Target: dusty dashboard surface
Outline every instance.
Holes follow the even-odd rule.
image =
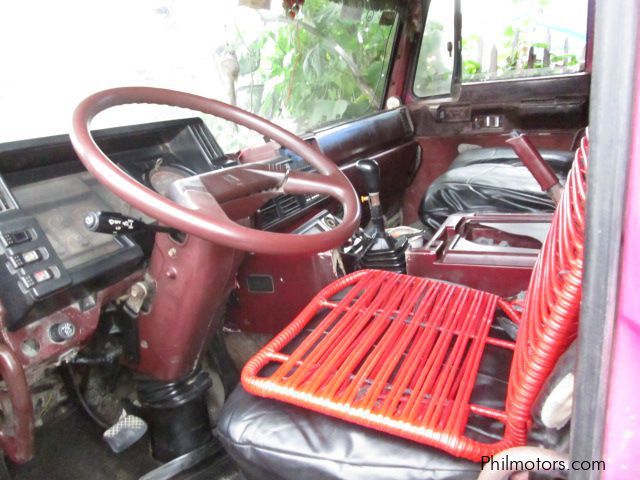
[[[91,211],[115,212],[147,222],[153,221],[122,201],[94,179],[84,168],[72,148],[67,135],[0,144],[0,298],[4,328],[14,331],[117,281],[144,265],[153,243],[153,234],[111,236],[86,230],[84,223],[86,215]],[[178,179],[236,165],[239,161],[235,155],[225,155],[201,119],[192,118],[94,131],[95,139],[104,152],[136,181],[164,195],[172,182]],[[305,211],[324,200],[320,195],[306,196],[283,195],[268,202],[257,213],[255,221],[259,228],[276,229],[282,223],[304,215]],[[271,163],[286,163],[291,169],[309,169],[304,161],[285,149],[279,149]]]
[[[145,252],[153,241],[153,236],[114,236],[91,232],[84,225],[85,216],[92,211],[112,211],[146,221],[152,220],[132,208],[101,185],[81,166],[66,135],[0,145],[0,289],[4,326],[9,330],[16,330],[129,274],[145,261]],[[159,191],[179,175],[192,175],[227,166],[228,160],[200,119],[194,118],[96,131],[97,142],[128,174],[143,184]]]
[[[113,237],[93,233],[84,228],[84,219],[88,211],[115,211],[132,216],[140,217],[141,215],[104,188],[86,171],[49,180],[45,180],[14,188],[12,192],[23,213],[36,219],[65,268],[72,269],[90,261],[94,258],[107,256],[121,249],[121,244]]]

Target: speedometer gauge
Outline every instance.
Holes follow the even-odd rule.
[[[148,178],[149,183],[156,192],[164,196],[167,196],[171,183],[195,175],[195,173],[184,167],[180,166],[158,166],[149,171]]]

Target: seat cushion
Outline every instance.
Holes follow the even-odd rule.
[[[497,164],[507,164],[517,166],[523,166],[522,162],[513,149],[509,147],[494,147],[492,148],[475,148],[467,150],[459,154],[448,168],[450,170],[470,165],[490,163]],[[539,149],[541,155],[557,173],[562,173],[566,174],[570,168],[574,157],[574,152],[570,151],[546,149]]]
[[[420,217],[423,223],[435,232],[449,215],[461,212],[491,212],[514,213],[539,212],[553,212],[556,206],[547,193],[541,190],[539,185],[526,167],[508,164],[486,163],[477,163],[448,170],[430,185],[421,204]],[[562,173],[557,173],[563,184],[566,176]]]
[[[471,401],[474,386],[487,345],[497,343],[511,355],[514,344],[501,342],[489,333],[501,300],[493,294],[446,282],[376,270],[358,270],[326,286],[289,325],[248,361],[242,371],[241,380],[246,390],[255,395],[279,400],[440,449],[454,455],[477,461],[484,455],[490,455],[514,444],[528,429],[525,421],[516,422],[503,436],[488,442],[479,441],[466,431],[473,417],[496,417],[485,406]],[[339,292],[348,291],[340,301],[332,300]]]
[[[285,403],[250,395],[240,385],[225,402],[218,424],[218,435],[226,450],[236,462],[248,480],[336,480],[340,479],[361,480],[424,480],[428,479],[447,480],[476,479],[480,469],[479,464],[453,456],[436,449]],[[512,354],[506,350],[488,344],[479,369],[471,401],[496,409],[503,408]],[[474,415],[468,426],[468,434],[480,441],[490,442],[499,440],[503,434],[503,423]],[[500,325],[493,325],[492,336],[509,338]]]
[[[217,426],[218,437],[226,450],[238,465],[247,480],[383,480],[462,480],[478,478],[479,464],[447,454],[439,450],[278,401],[254,396],[238,386],[224,404]],[[506,392],[512,354],[504,349],[487,344],[472,394],[472,401],[498,410],[502,407]],[[538,413],[546,397],[541,394],[529,438],[529,444],[565,451],[569,434],[569,426],[559,430],[544,427]],[[484,442],[496,441],[502,436],[503,423],[475,415],[468,427],[470,435]],[[560,360],[561,369],[550,378],[551,383],[567,374],[575,363]],[[492,336],[508,338],[503,322],[496,322],[492,327]]]
[[[340,479],[361,480],[423,480],[428,479],[449,480],[476,479],[480,468],[479,464],[451,456],[435,449],[277,401],[253,396],[238,387],[226,401],[218,426],[218,435],[225,449],[236,462],[248,480],[336,480]]]

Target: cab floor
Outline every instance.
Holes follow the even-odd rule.
[[[124,452],[115,455],[101,438],[102,432],[80,409],[71,409],[68,413],[49,424],[36,430],[36,453],[34,459],[22,466],[8,465],[9,478],[13,480],[85,480],[136,480],[146,473],[162,465],[153,459],[150,453],[149,442],[146,436]],[[240,475],[230,458],[223,452],[175,479],[184,480],[198,480],[202,478],[221,480],[241,480]]]

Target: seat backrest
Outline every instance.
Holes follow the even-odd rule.
[[[524,436],[530,419],[532,407],[543,385],[560,356],[575,338],[577,333],[582,281],[584,240],[587,161],[588,153],[588,134],[582,140],[566,182],[564,192],[555,212],[550,229],[533,270],[521,318],[511,370],[506,404],[507,428],[512,434]]]

